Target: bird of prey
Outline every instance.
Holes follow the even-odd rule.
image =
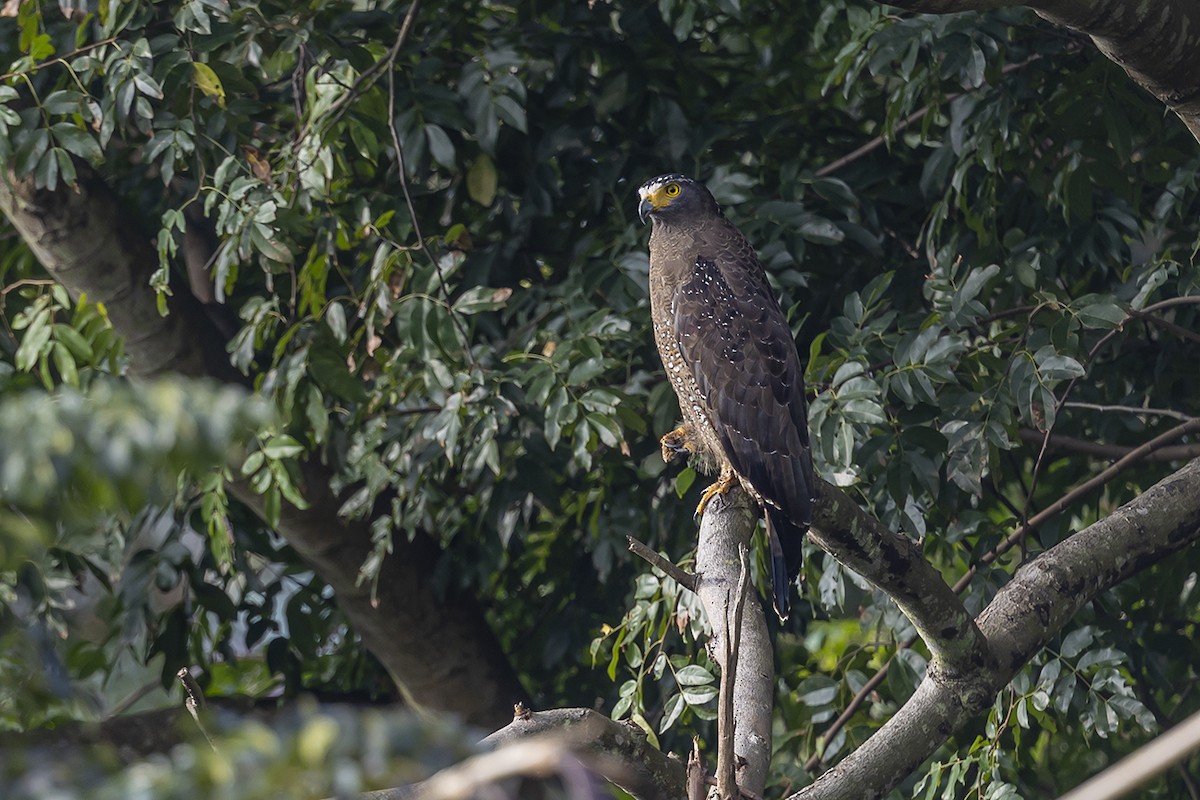
[[[802,565],[802,544],[810,523],[815,487],[811,461],[801,366],[793,336],[753,247],[724,214],[705,185],[679,174],[667,174],[650,180],[639,189],[639,218],[652,220],[649,281],[654,338],[684,418],[682,426],[661,438],[663,460],[682,454],[696,457],[702,471],[719,471],[718,480],[704,491],[696,513],[701,515],[710,501],[739,483],[764,509],[771,560],[774,607],[782,621],[787,618],[790,588]]]

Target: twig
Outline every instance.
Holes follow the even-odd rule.
[[[419,246],[432,265],[438,280],[439,290],[449,309],[449,315],[463,342],[464,352],[468,361],[473,367],[477,366],[471,349],[469,337],[460,317],[453,309],[441,265],[430,250],[421,229],[407,179],[407,167],[404,152],[395,123],[395,112],[394,61],[407,35],[419,4],[419,0],[414,0],[402,26],[395,46],[390,50],[386,59],[388,86],[388,127],[393,146],[396,152],[398,175],[405,202]]]
[[[103,718],[105,721],[110,720],[121,715],[140,700],[161,685],[157,678],[142,685],[135,689],[108,709]]]
[[[841,157],[814,172],[816,177],[825,177],[838,171],[842,168],[877,149],[886,143],[888,139],[888,134],[875,137],[846,155]],[[932,107],[928,104],[897,123],[891,131],[890,136],[895,136],[926,116]],[[1007,65],[1002,69],[1002,73],[1006,74],[1026,66],[1041,57],[1036,55],[1025,61]],[[942,103],[946,104],[954,101],[968,92],[951,93],[942,98]]]
[[[699,737],[693,737],[693,747],[689,755],[686,771],[687,800],[705,800],[707,792],[708,777],[700,750]]]
[[[1050,437],[1050,449],[1060,449],[1087,454],[1103,458],[1120,458],[1134,451],[1134,447],[1101,443],[1064,435],[1055,434]],[[1162,447],[1146,454],[1143,461],[1168,461],[1187,460],[1200,456],[1200,444]],[[1040,443],[1045,436],[1042,432],[1022,427],[1018,434],[1023,441],[1033,444]],[[1177,418],[1187,420],[1192,419],[1181,413]]]
[[[1164,416],[1174,418],[1184,422],[1195,418],[1187,414],[1170,409],[1151,408],[1136,406],[1114,405],[1107,405],[1076,401],[1063,403],[1064,407],[1104,412],[1125,413],[1150,416]]]
[[[1139,313],[1146,314],[1155,312],[1162,309],[1182,305],[1200,304],[1200,295],[1186,295],[1184,296],[1170,298],[1154,303],[1141,309]]]
[[[1165,330],[1181,339],[1188,340],[1196,343],[1200,343],[1200,334],[1197,333],[1175,323],[1158,316],[1144,312],[1130,312],[1133,317],[1153,324]]]
[[[716,774],[718,795],[725,800],[739,797],[740,791],[737,780],[737,757],[735,749],[735,735],[736,723],[734,703],[734,692],[742,623],[749,580],[748,548],[744,542],[739,544],[739,558],[741,566],[735,598],[727,598],[726,609],[726,634],[724,638],[725,656],[720,679],[720,697],[718,711],[718,734],[719,744]],[[734,601],[731,609],[729,600]]]
[[[696,588],[696,575],[682,569],[632,536],[627,534],[628,549],[665,573],[686,589],[695,592]]]
[[[382,69],[392,67],[398,54],[408,36],[421,0],[413,0],[403,21],[395,43],[383,59],[363,71],[345,93],[330,105],[322,119],[327,121],[328,126],[335,124],[353,100],[357,98],[363,88],[369,88],[369,84]],[[295,139],[297,143],[302,142],[313,126],[311,119],[303,127]]]
[[[205,728],[199,717],[199,710],[205,706],[205,699],[202,691],[187,667],[179,669],[176,676],[183,686],[186,695],[184,704],[186,709],[192,717],[195,723],[213,750],[217,749],[211,737]]]
[[[1138,447],[1131,450],[1123,457],[1092,478],[1077,486],[1023,524],[990,552],[980,559],[980,563],[990,563],[1023,539],[1026,534],[1042,524],[1088,492],[1105,484],[1118,474],[1143,459],[1150,453],[1158,449],[1165,443],[1200,430],[1200,419],[1193,419],[1169,430]],[[961,592],[977,572],[979,564],[970,567],[953,587],[955,592]]]

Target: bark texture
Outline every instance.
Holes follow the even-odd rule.
[[[771,754],[771,729],[774,687],[773,647],[769,637],[762,604],[750,585],[742,617],[732,689],[734,714],[733,749],[735,754],[745,760],[745,766],[737,775],[738,785],[746,796],[762,796]],[[722,670],[726,670],[727,641],[741,574],[740,548],[749,544],[757,522],[757,511],[739,487],[709,504],[702,519],[696,556],[697,592],[704,605],[713,633],[708,645],[709,654]]]
[[[549,736],[567,744],[576,752],[586,756],[603,756],[621,762],[620,771],[606,775],[631,794],[643,800],[666,800],[683,797],[685,767],[681,759],[670,757],[651,746],[639,728],[629,724],[615,721],[591,709],[557,709],[516,715],[510,724],[482,740],[483,746],[500,748],[531,737]]]
[[[528,698],[475,599],[463,594],[439,595],[432,582],[442,553],[434,539],[419,531],[410,539],[400,534],[381,569],[377,602],[372,602],[368,586],[358,584],[359,570],[372,548],[369,520],[347,521],[338,517],[339,500],[329,489],[332,471],[314,458],[302,464],[307,511],[284,504],[278,531],[335,591],[336,600],[357,633],[394,678],[403,695],[417,707],[457,714],[469,723],[493,729],[511,718],[512,703]],[[224,340],[191,295],[178,291],[171,299],[169,316],[160,317],[148,279],[157,265],[157,255],[148,238],[130,220],[116,196],[82,164],[78,189],[35,190],[31,181],[17,181],[7,169],[0,176],[0,206],[49,273],[75,295],[86,293],[90,300],[104,302],[115,330],[124,337],[132,375],[143,377],[167,375],[208,376],[224,381],[245,382],[229,364]],[[262,499],[245,482],[234,482],[229,491],[262,516]]]
[[[970,669],[949,673],[933,661],[924,680],[909,701],[871,738],[807,788],[791,796],[796,800],[869,800],[882,797],[935,752],[942,742],[990,705],[994,697],[1029,659],[1050,641],[1085,603],[1104,591],[1200,539],[1200,462],[1197,458],[1109,516],[1070,537],[1023,566],[978,617],[978,627],[988,644],[988,653]]]
[[[929,649],[938,668],[949,674],[971,672],[988,657],[987,644],[975,622],[956,594],[922,556],[915,542],[903,535],[895,533],[864,512],[844,491],[820,481],[810,538],[823,549],[887,593],[910,620]]]

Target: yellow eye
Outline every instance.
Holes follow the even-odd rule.
[[[678,183],[670,183],[665,187],[664,191],[667,197],[674,197],[680,194],[681,189]]]

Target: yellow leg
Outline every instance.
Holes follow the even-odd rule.
[[[697,445],[693,436],[693,431],[690,425],[684,424],[660,438],[662,458],[667,464],[679,455],[691,456],[697,452]]]
[[[736,485],[737,479],[730,464],[726,463],[721,466],[720,474],[717,480],[705,490],[695,512],[696,517],[701,516],[709,503],[714,497],[725,494]]]

